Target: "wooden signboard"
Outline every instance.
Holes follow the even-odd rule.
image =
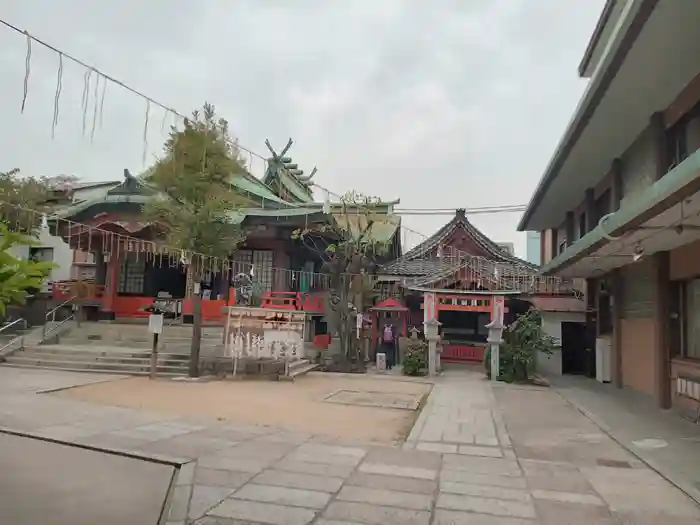
[[[228,307],[225,327],[226,351],[227,355],[233,357],[244,357],[262,359],[294,359],[303,357],[304,351],[304,334],[306,315],[303,311],[285,310],[275,310],[267,308],[247,307],[235,307]]]

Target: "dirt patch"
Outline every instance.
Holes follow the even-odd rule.
[[[421,399],[429,393],[432,385],[424,381],[398,378],[319,373],[306,375],[294,382],[240,381],[181,382],[166,380],[151,381],[146,378],[128,378],[61,391],[53,395],[92,403],[165,412],[190,417],[208,417],[234,421],[245,424],[269,425],[299,432],[326,435],[351,440],[389,443],[404,439],[417,416],[417,411],[381,406],[363,406],[341,403],[329,403],[326,399],[341,391],[364,393],[363,398],[374,395],[380,400],[388,397]]]

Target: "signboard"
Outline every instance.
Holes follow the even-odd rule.
[[[287,311],[250,307],[228,307],[225,354],[234,357],[245,357],[261,359],[273,358],[278,359],[286,358],[291,359],[304,357],[304,333],[306,314],[301,311]]]
[[[148,329],[149,333],[157,334],[161,334],[163,330],[163,314],[152,314],[149,316],[149,320]]]
[[[363,324],[363,315],[359,312],[356,317],[356,322],[357,336],[358,340],[360,338]]]

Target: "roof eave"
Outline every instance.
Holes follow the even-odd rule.
[[[610,19],[614,7],[618,0],[607,0],[602,12],[597,22],[593,33],[588,43],[581,61],[578,67],[579,76],[585,77],[591,61],[596,49],[600,43],[601,37]]]
[[[626,19],[635,7],[637,8],[625,31],[620,30],[614,35],[610,50],[601,60],[600,64],[574,114],[531,198],[523,215],[517,226],[517,231],[528,231],[532,217],[545,195],[550,185],[557,176],[571,151],[585,129],[632,46],[659,0],[632,0],[627,5],[620,19]]]

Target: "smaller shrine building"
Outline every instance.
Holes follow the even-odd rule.
[[[585,302],[572,283],[556,278],[548,278],[538,275],[538,267],[509,253],[489,238],[469,221],[464,209],[458,209],[452,219],[429,238],[382,268],[380,278],[385,296],[389,297],[395,312],[385,312],[380,318],[376,332],[381,333],[381,323],[396,322],[406,330],[414,327],[421,329],[426,316],[426,303],[429,310],[428,315],[441,322],[442,362],[479,362],[483,360],[488,332],[486,326],[492,319],[494,297],[501,296],[505,298],[505,323],[511,323],[518,314],[534,307],[541,311],[546,330],[562,343],[561,355],[543,361],[539,366],[555,373],[592,373],[595,369],[594,363],[587,362],[589,353],[585,351],[588,336],[585,332]]]

